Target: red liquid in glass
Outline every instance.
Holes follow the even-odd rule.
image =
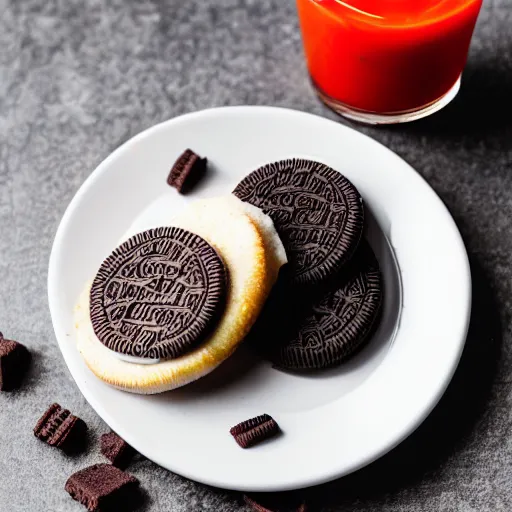
[[[349,107],[367,112],[382,113],[397,113],[415,110],[431,104],[445,95],[458,80],[466,61],[468,49],[482,0],[297,0],[298,9],[309,70],[314,83],[323,94]]]

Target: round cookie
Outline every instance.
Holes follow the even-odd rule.
[[[372,251],[367,243],[363,242],[361,247],[353,258],[353,262],[348,269],[327,288],[322,290],[308,303],[290,308],[293,312],[288,316],[289,327],[284,336],[285,342],[272,352],[271,357],[276,366],[289,369],[316,369],[332,366],[342,362],[360,348],[374,327],[379,316],[382,300],[382,279],[378,264]]]
[[[92,325],[97,338],[108,348],[116,352],[134,357],[168,359],[178,357],[203,338],[220,312],[225,301],[226,283],[226,274],[222,260],[213,247],[198,235],[177,227],[162,227],[149,230],[135,235],[115,249],[103,262],[92,284],[90,295],[90,312]]]
[[[313,285],[320,283],[335,273],[351,258],[357,247],[362,235],[364,220],[364,211],[361,197],[353,184],[340,173],[322,163],[301,159],[288,159],[263,166],[246,176],[232,192],[239,198],[260,208],[271,217],[287,252],[290,278],[293,284]]]
[[[97,338],[92,328],[89,312],[90,282],[85,285],[74,310],[74,322],[77,347],[87,366],[99,379],[116,388],[134,393],[147,394],[159,393],[180,387],[194,381],[211,372],[232,354],[245,337],[256,320],[277,277],[280,269],[287,261],[284,249],[270,219],[255,208],[230,195],[229,196],[195,201],[176,217],[168,218],[164,214],[158,223],[168,223],[198,234],[214,247],[221,256],[229,272],[229,284],[227,288],[226,305],[215,327],[204,341],[177,359],[161,360],[148,365],[127,361],[105,347]],[[154,219],[130,230],[122,239],[127,239],[131,234],[154,226]]]

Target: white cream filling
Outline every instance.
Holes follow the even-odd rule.
[[[125,362],[135,364],[143,364],[148,365],[157,364],[163,361],[159,358],[143,358],[135,356],[128,355],[117,352],[114,351],[105,346],[105,349],[112,355],[118,359]]]

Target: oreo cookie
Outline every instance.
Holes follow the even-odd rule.
[[[239,183],[233,192],[239,198],[260,208],[271,217],[287,252],[290,278],[294,284],[309,285],[317,284],[336,274],[351,257],[357,248],[363,232],[364,210],[361,196],[351,182],[340,173],[322,163],[301,159],[289,159],[266,165],[252,172]]]
[[[204,338],[221,312],[225,301],[227,278],[224,264],[214,248],[198,235],[176,227],[161,227],[135,235],[116,249],[102,264],[93,282],[90,294],[90,314],[92,326],[97,337],[108,348],[119,353],[142,358],[166,359],[179,357]]]
[[[375,326],[379,316],[383,294],[382,276],[376,259],[369,245],[364,241],[349,266],[328,286],[320,288],[311,299],[291,300],[279,310],[281,315],[285,311],[286,319],[280,323],[284,326],[272,339],[276,342],[267,353],[277,367],[292,370],[304,370],[324,368],[341,363],[361,347]],[[285,341],[278,346],[279,339]]]

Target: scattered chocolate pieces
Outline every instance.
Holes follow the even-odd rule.
[[[136,451],[123,439],[114,432],[111,432],[106,434],[101,435],[100,441],[101,445],[101,453],[115,466],[122,469],[126,468]]]
[[[242,448],[247,448],[257,444],[277,434],[280,430],[278,424],[272,417],[267,414],[265,414],[243,421],[230,429],[231,434]]]
[[[48,445],[57,447],[65,451],[73,451],[82,447],[85,442],[87,427],[84,421],[77,417],[71,414],[69,410],[63,408],[58,404],[54,402],[39,420],[34,429],[34,435],[39,439],[47,443]]]
[[[109,464],[97,464],[74,473],[67,481],[65,485],[65,490],[70,494],[72,498],[85,506],[89,512],[102,512],[108,510],[113,510],[120,511],[137,497],[137,490],[139,483],[135,477],[131,476],[114,466]]]
[[[31,357],[30,353],[24,345],[15,341],[5,339],[0,331],[0,391],[11,391],[18,388],[21,384],[23,378],[29,365]]]
[[[290,499],[287,495],[280,493],[273,493],[271,494],[267,494],[263,497],[255,499],[247,495],[243,495],[244,502],[252,508],[256,512],[307,512],[307,506],[305,502],[297,505],[295,500]]]
[[[167,182],[169,185],[175,187],[179,193],[184,194],[188,193],[205,173],[207,166],[207,159],[201,157],[188,148],[176,161],[171,170],[168,177]]]

